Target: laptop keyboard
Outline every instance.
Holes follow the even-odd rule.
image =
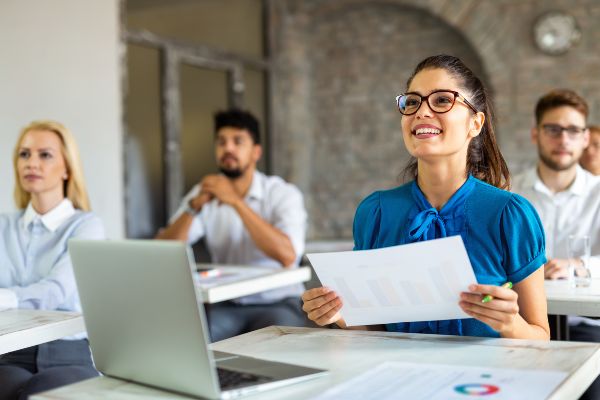
[[[272,380],[267,377],[248,373],[234,371],[226,369],[217,368],[219,382],[222,390],[226,390],[260,383]]]

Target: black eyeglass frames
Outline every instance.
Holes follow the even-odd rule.
[[[543,124],[541,127],[544,133],[548,136],[554,139],[558,138],[562,136],[562,132],[565,131],[570,139],[578,139],[582,137],[585,132],[587,128],[572,125],[565,127],[558,124],[549,123],[547,124]]]

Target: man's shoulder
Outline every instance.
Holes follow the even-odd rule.
[[[600,195],[600,176],[593,175],[593,174],[586,170],[583,170],[584,181],[586,190],[590,193],[596,195]]]
[[[281,177],[276,175],[266,175],[259,171],[261,181],[262,179],[262,184],[266,192],[271,195],[275,195],[279,193],[296,193],[301,194],[299,189],[295,184],[288,182]]]

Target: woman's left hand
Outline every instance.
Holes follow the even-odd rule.
[[[506,334],[511,332],[514,328],[519,315],[518,294],[513,290],[499,286],[476,284],[469,285],[470,292],[462,292],[460,298],[459,306],[470,316],[488,325],[501,334]],[[491,301],[483,304],[482,300],[487,294],[493,297]]]

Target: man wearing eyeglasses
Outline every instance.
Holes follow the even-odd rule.
[[[579,166],[579,160],[590,139],[590,133],[587,127],[588,105],[584,99],[571,90],[553,90],[539,99],[535,109],[536,124],[531,131],[531,142],[537,146],[538,154],[537,165],[513,178],[512,190],[528,199],[535,207],[542,221],[546,235],[546,253],[548,261],[545,266],[545,279],[563,279],[569,277],[567,250],[569,236],[590,236],[591,255],[586,266],[594,277],[600,277],[600,178],[593,175]],[[591,320],[578,317],[569,317],[569,328],[570,340],[589,341],[600,341],[600,320]],[[595,382],[586,393],[587,398],[600,398],[600,383]],[[574,260],[580,265],[586,262],[582,259]]]
[[[568,278],[567,242],[570,235],[580,236],[587,235],[591,238],[592,255],[600,255],[600,180],[581,168],[578,162],[589,142],[590,135],[587,126],[588,106],[585,100],[571,90],[553,90],[539,99],[535,110],[536,124],[531,131],[532,143],[537,146],[539,159],[536,166],[513,178],[513,191],[526,197],[536,208],[542,220],[546,233],[546,247],[548,262],[545,267],[545,278],[550,279]],[[600,258],[592,257],[588,267],[594,276],[600,276]]]

